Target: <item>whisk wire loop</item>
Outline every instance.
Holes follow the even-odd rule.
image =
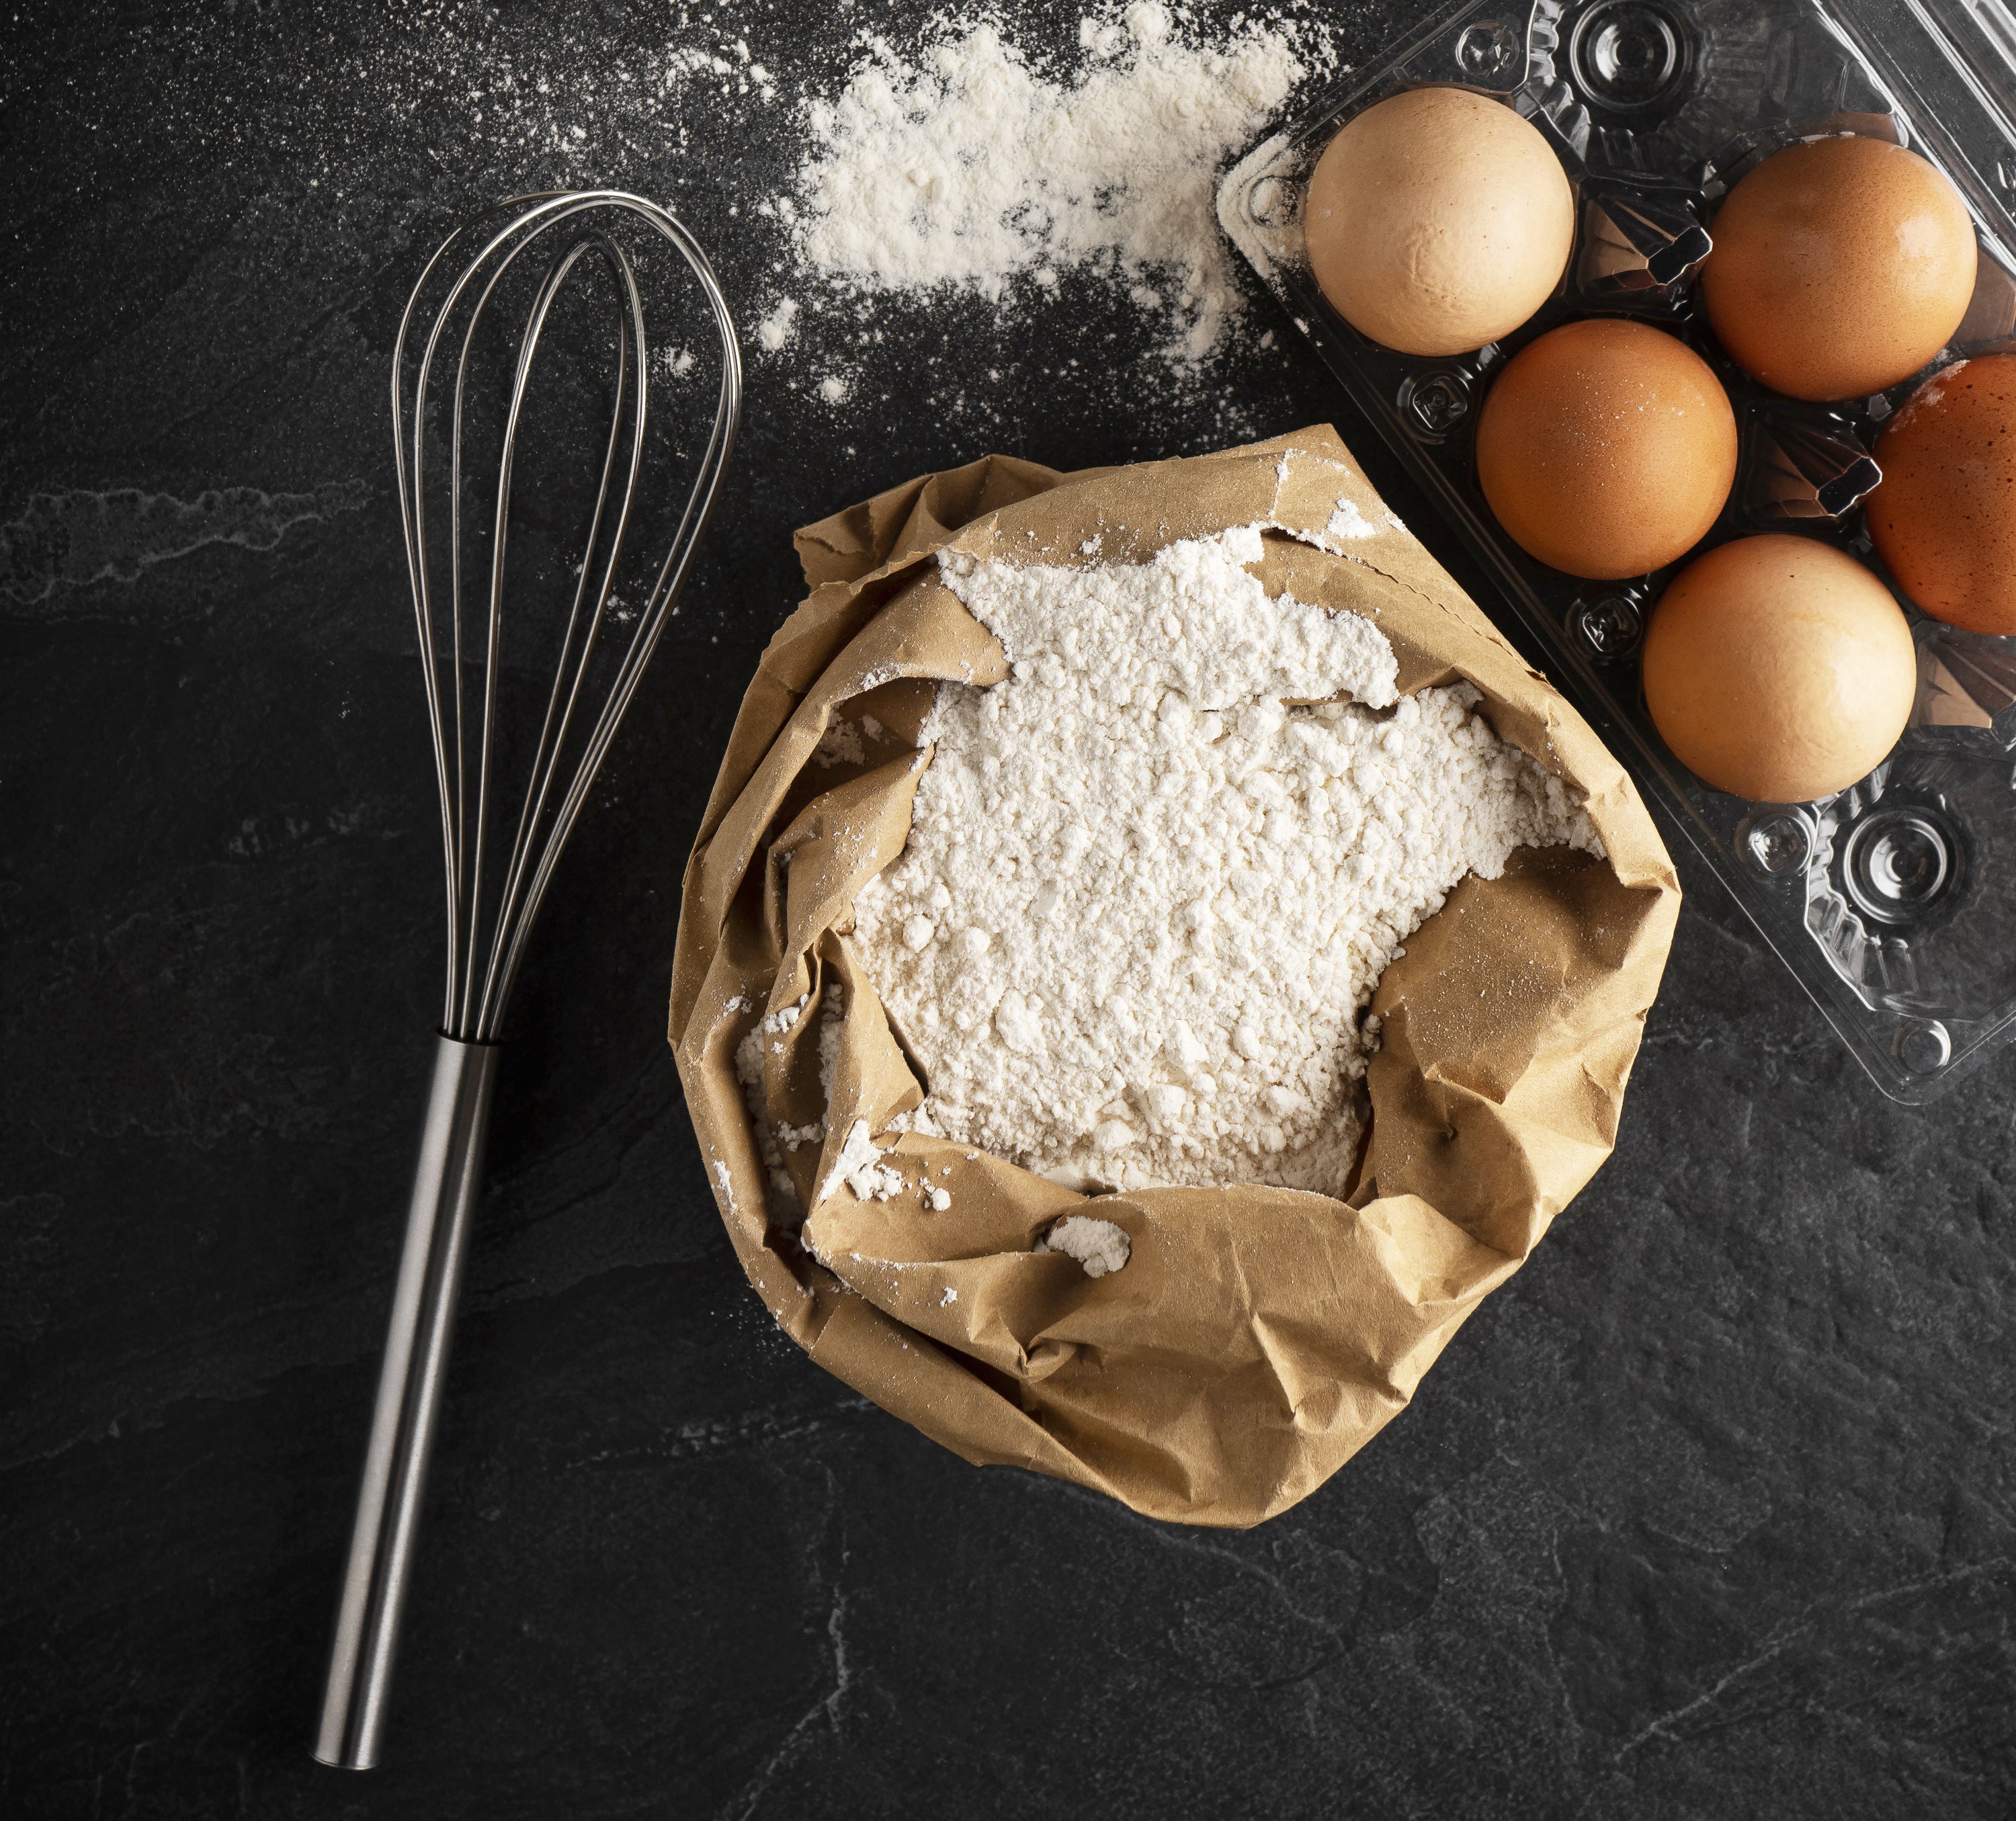
[[[448,236],[430,261],[401,319],[392,365],[395,465],[442,815],[448,957],[442,1019],[444,1033],[475,1042],[495,1038],[559,858],[689,572],[693,552],[711,518],[739,419],[742,374],[732,318],[707,257],[675,215],[626,192],[596,191],[522,196]],[[631,255],[597,225],[563,246],[546,265],[519,338],[490,516],[487,613],[481,628],[465,625],[464,488],[466,400],[479,332],[507,274],[581,218],[608,211],[642,221],[682,258],[708,302],[724,356],[714,423],[679,524],[598,713],[585,716],[589,667],[603,642],[646,459],[650,363],[641,290]],[[614,389],[602,472],[557,664],[500,880],[491,882],[498,843],[497,725],[513,470],[531,376],[551,309],[583,259],[606,268],[616,287]],[[447,626],[442,626],[427,545],[428,399],[445,338],[466,305],[452,391],[448,461]],[[409,388],[408,347],[423,305],[453,250],[478,244],[434,311]],[[473,633],[481,639],[480,718],[467,700]],[[571,773],[563,762],[578,731],[581,751]]]
[[[573,263],[592,250],[599,254],[622,290],[617,308],[618,365],[615,399],[596,503],[583,549],[579,575],[531,771],[533,783],[522,804],[498,913],[500,927],[509,927],[520,907],[533,839],[542,822],[610,599],[645,451],[649,357],[641,300],[634,271],[622,250],[599,234],[563,254],[550,268],[535,315],[542,318]],[[632,372],[639,377],[632,408],[628,472],[608,554],[575,661],[574,646],[605,516],[624,423],[624,403]],[[506,950],[501,941],[491,950],[477,1016],[479,1028],[490,1025],[492,1006],[501,1007],[500,978]],[[531,363],[522,358],[509,439],[515,446],[517,410]],[[499,495],[500,524],[508,499],[508,477]],[[502,596],[501,563],[493,581],[493,603]],[[472,952],[469,981],[475,977]]]

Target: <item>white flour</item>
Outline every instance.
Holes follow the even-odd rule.
[[[1240,20],[1221,41],[1185,41],[1165,5],[1139,0],[1116,16],[1082,18],[1077,36],[1084,64],[1068,80],[1053,77],[987,17],[943,21],[911,62],[884,38],[872,36],[837,98],[810,102],[805,118],[812,149],[798,171],[795,190],[758,207],[791,229],[801,266],[810,275],[860,293],[923,293],[963,288],[996,300],[1019,278],[1042,296],[1068,268],[1096,271],[1168,322],[1165,355],[1180,369],[1211,352],[1240,301],[1211,202],[1217,167],[1255,136],[1311,69],[1332,63],[1327,34],[1301,21]],[[791,320],[774,313],[761,333],[765,347],[782,347]]]
[[[1010,653],[1011,678],[989,689],[945,684],[924,734],[936,751],[920,784],[906,850],[859,898],[855,941],[871,979],[928,1076],[929,1098],[912,1125],[992,1150],[1075,1187],[1260,1182],[1340,1193],[1355,1151],[1366,1051],[1359,1015],[1391,958],[1466,872],[1497,876],[1513,847],[1566,843],[1600,851],[1593,830],[1556,779],[1491,732],[1467,685],[1425,690],[1396,704],[1392,650],[1370,621],[1266,596],[1243,566],[1261,555],[1259,531],[1172,544],[1146,565],[1079,570],[940,559],[943,577]]]
[[[1090,1216],[1067,1215],[1056,1222],[1032,1248],[1038,1253],[1059,1252],[1078,1260],[1087,1276],[1096,1278],[1123,1268],[1131,1256],[1131,1243],[1125,1232],[1114,1222]]]
[[[903,1189],[904,1181],[900,1171],[880,1164],[880,1153],[873,1143],[866,1120],[857,1120],[851,1124],[833,1168],[818,1191],[816,1200],[824,1200],[844,1183],[858,1200],[885,1200]]]

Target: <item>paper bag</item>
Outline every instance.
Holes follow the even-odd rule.
[[[779,1324],[823,1366],[973,1463],[1011,1463],[1099,1489],[1157,1518],[1249,1526],[1306,1496],[1396,1415],[1463,1319],[1518,1266],[1612,1148],[1625,1084],[1667,955],[1679,898],[1670,860],[1627,776],[1564,700],[1525,662],[1381,502],[1333,430],[1325,426],[1213,455],[1067,475],[999,455],[895,488],[797,534],[810,594],[773,638],[743,702],[686,874],[668,1030],[706,1167],[737,1256]],[[939,580],[935,553],[950,546],[986,560],[1072,565],[1142,562],[1166,543],[1252,524],[1270,527],[1258,574],[1268,592],[1371,618],[1395,649],[1402,691],[1468,679],[1496,729],[1583,794],[1607,859],[1565,849],[1516,850],[1500,880],[1465,879],[1387,970],[1372,1001],[1384,1036],[1366,1071],[1371,1117],[1359,1164],[1342,1198],[1254,1186],[1084,1196],[969,1146],[906,1132],[878,1161],[906,1179],[891,1199],[857,1200],[837,1166],[851,1130],[877,1135],[923,1093],[849,941],[854,894],[902,851],[924,754],[916,739],[941,682],[988,686],[1007,674],[1003,648]],[[767,1118],[801,1135],[787,1159],[801,1215],[765,1171],[734,1067],[737,1045],[762,1020],[761,1094]],[[1052,1222],[1075,1211],[1118,1223],[1132,1245],[1125,1269],[1093,1279],[1072,1258],[1031,1250]],[[934,1212],[920,1192],[926,1171],[951,1203]]]

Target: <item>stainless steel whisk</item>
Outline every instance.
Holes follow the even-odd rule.
[[[682,223],[666,209],[622,191],[597,190],[517,197],[459,229],[437,250],[409,300],[393,353],[391,383],[396,470],[441,812],[448,955],[441,1032],[314,1754],[327,1765],[366,1769],[376,1762],[473,1209],[480,1189],[502,1020],[560,855],[657,644],[711,515],[740,419],[742,374],[733,320],[709,261]],[[615,386],[598,492],[542,725],[514,822],[500,808],[499,694],[513,465],[533,365],[556,299],[584,261],[605,269],[615,285]],[[651,358],[636,268],[614,231],[640,225],[682,257],[708,304],[723,359],[713,426],[670,548],[625,643],[610,634],[618,567],[644,476]],[[518,340],[488,523],[486,617],[466,649],[463,597],[465,411],[478,333],[508,275],[528,279],[545,261]],[[452,354],[448,538],[431,548],[427,509],[430,401],[443,351]],[[589,674],[597,653],[615,668],[597,706]],[[437,572],[446,558],[445,614]],[[449,281],[455,254],[471,254]],[[416,362],[409,352],[425,324]]]

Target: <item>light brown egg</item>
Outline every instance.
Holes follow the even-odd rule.
[[[1509,106],[1460,88],[1425,87],[1389,97],[1348,121],[1323,153],[1309,181],[1303,214],[1311,268],[1325,298],[1355,328],[1375,342],[1406,354],[1444,356],[1476,349],[1517,329],[1548,299],[1564,272],[1575,231],[1573,194],[1561,162],[1538,130]]]
[[[1756,801],[1807,801],[1844,789],[1868,775],[1903,734],[1916,693],[1916,658],[1906,620],[1887,588],[1863,565],[1833,547],[1795,535],[1761,535],[1735,540],[1705,553],[1676,578],[1658,603],[1643,648],[1643,681],[1647,705],[1660,732],[1678,758],[1711,787]]]
[[[1676,337],[1640,322],[1591,318],[1564,325],[1536,339],[1510,362],[1489,393],[1479,419],[1476,448],[1479,482],[1498,521],[1524,550],[1553,567],[1586,578],[1615,579],[1639,575],[1679,559],[1709,531],[1726,499],[1736,473],[1739,443],[1733,413],[1723,387],[1708,364]]]
[[[1702,270],[1702,293],[1712,326],[1733,359],[1763,383],[1802,400],[1833,401],[1867,396],[1903,381],[1935,358],[1957,330],[1972,298],[1978,250],[1972,223],[1955,186],[1924,157],[1885,140],[1838,136],[1792,146],[1766,160],[1733,188],[1712,223],[1714,247]]]
[[[1954,626],[1991,635],[2016,635],[2016,354],[1976,357],[1944,369],[1923,385],[1886,423],[1874,452],[1884,479],[1867,500],[1867,521],[1875,549],[1904,592],[1925,612]]]

